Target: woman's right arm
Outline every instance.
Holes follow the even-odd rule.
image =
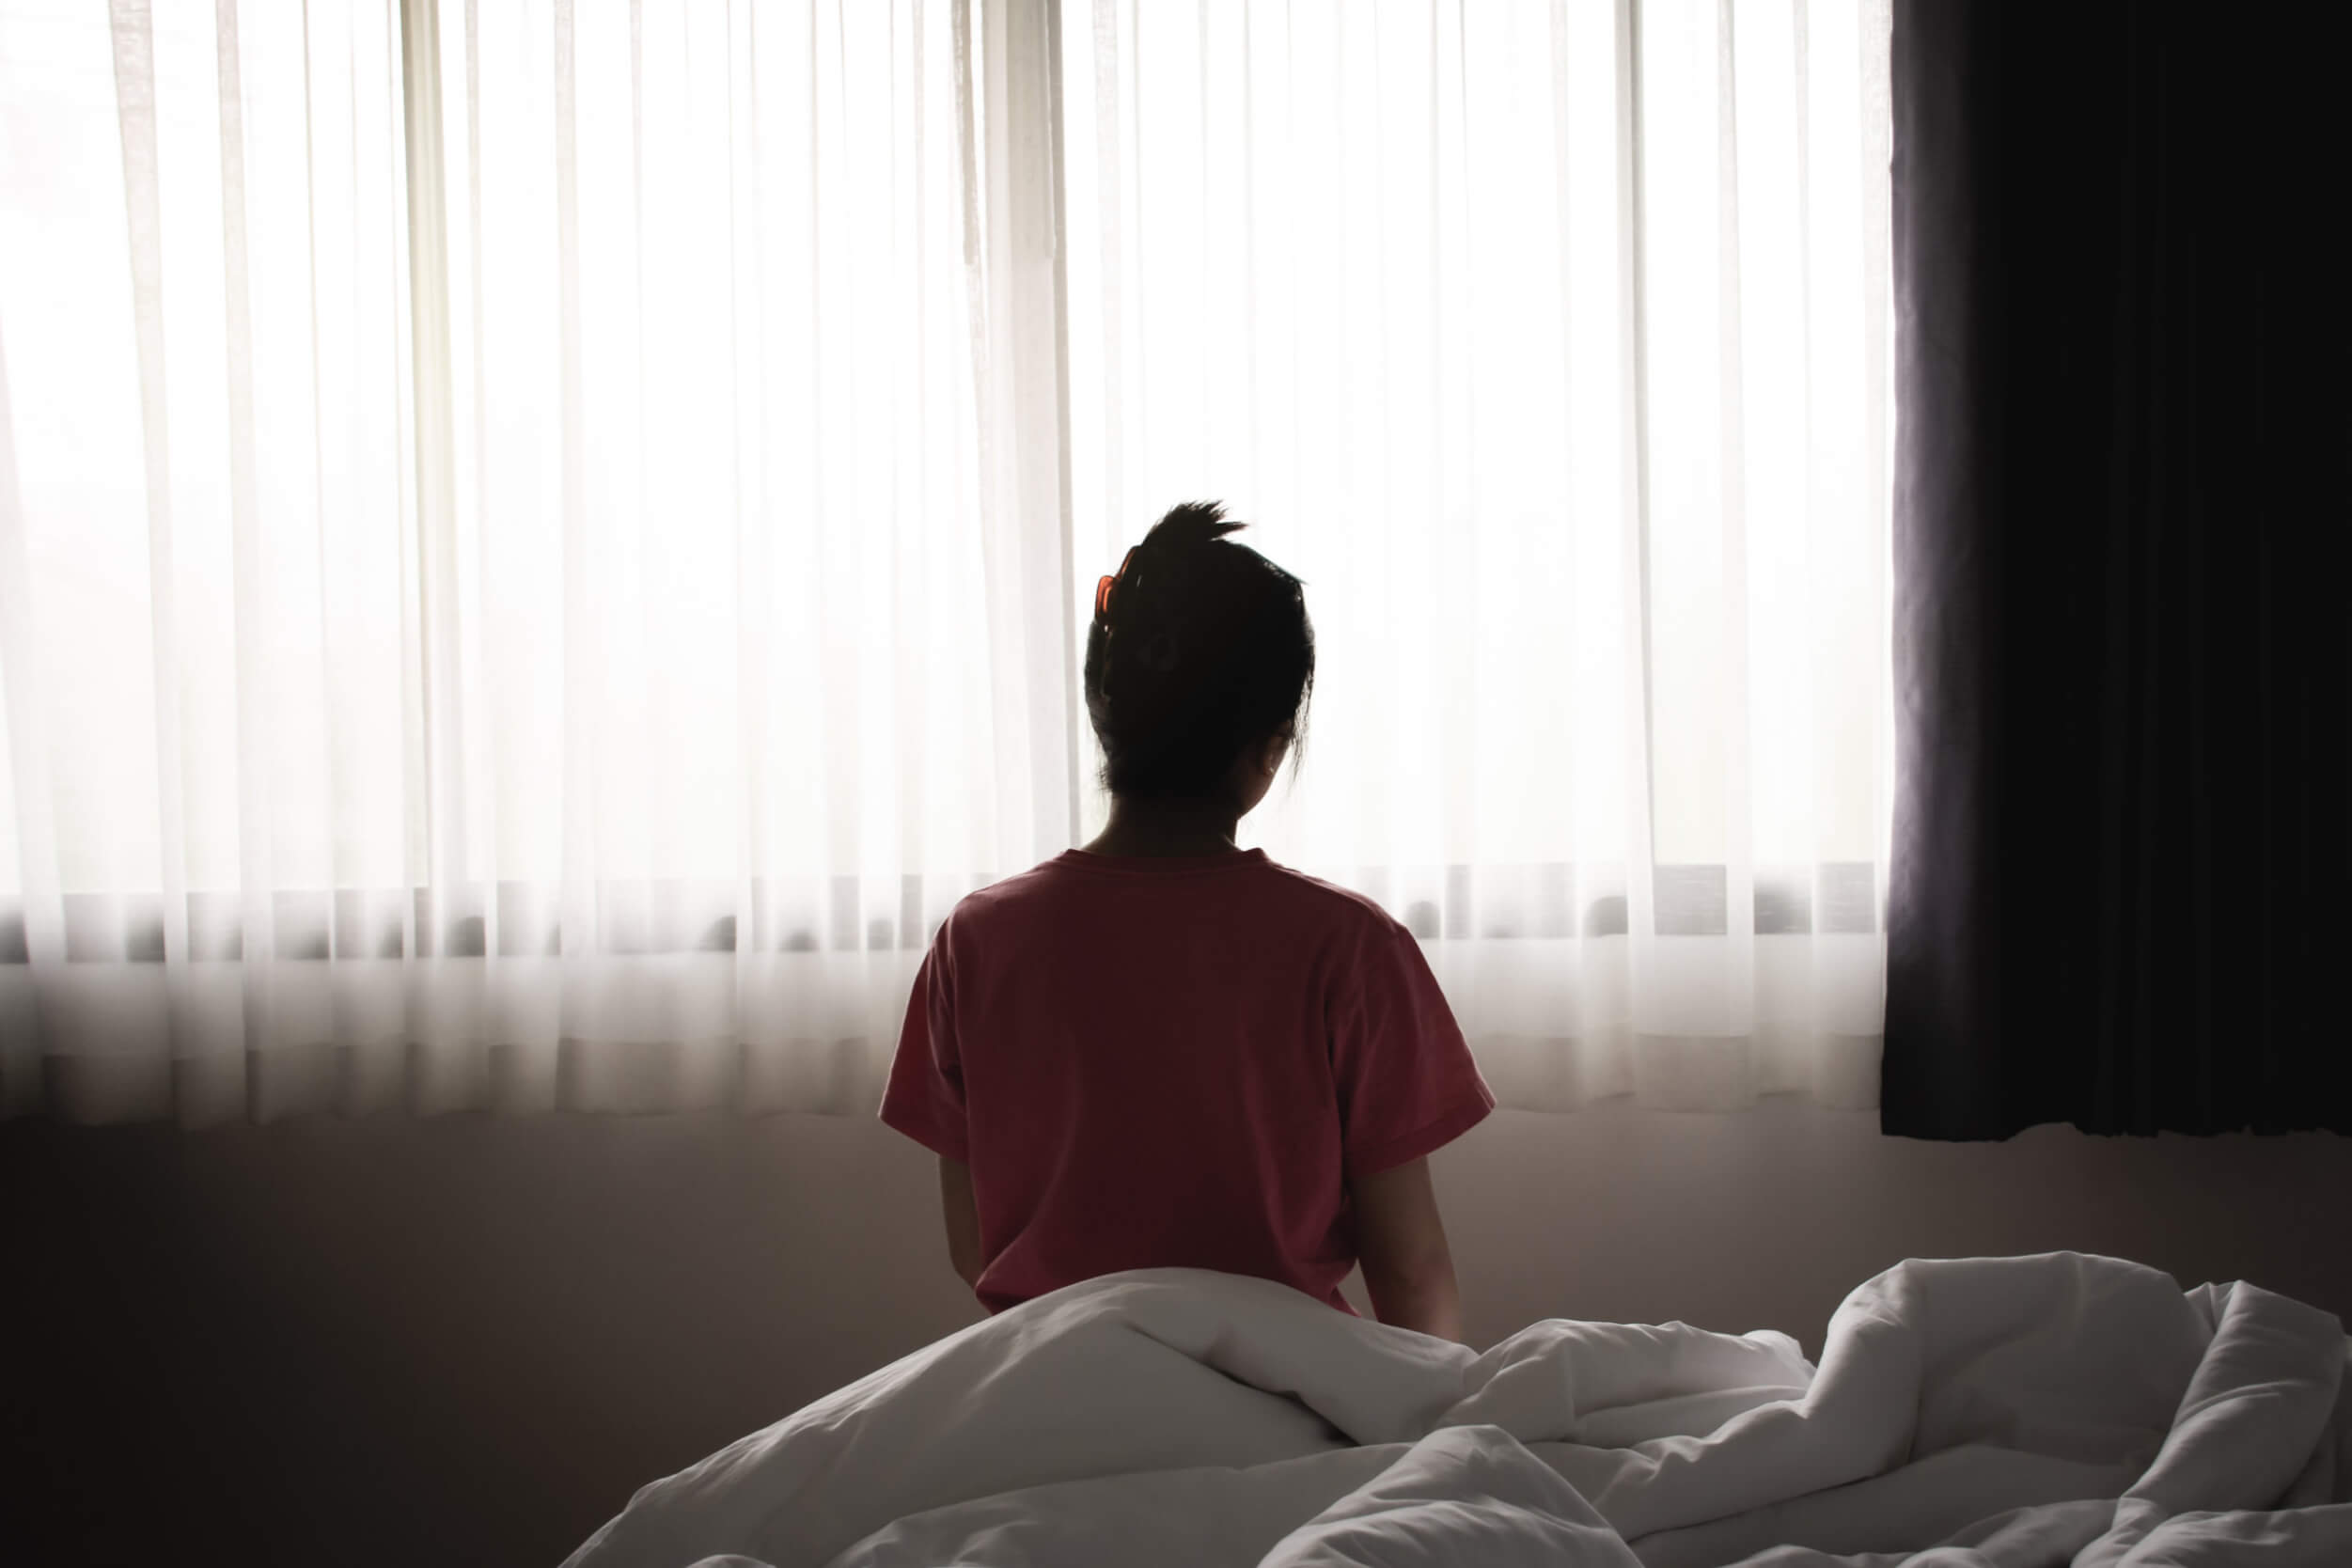
[[[1376,1174],[1351,1179],[1350,1192],[1357,1221],[1359,1257],[1366,1285],[1379,1321],[1458,1342],[1463,1340],[1457,1283],[1425,1156]]]
[[[981,1269],[980,1227],[969,1166],[941,1155],[938,1159],[941,1197],[951,1265],[967,1285],[976,1287]]]

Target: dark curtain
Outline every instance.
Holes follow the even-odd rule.
[[[1993,1139],[2050,1121],[2099,1133],[2352,1130],[2352,585],[2345,573],[2352,492],[2352,259],[2347,259],[2347,27],[2340,7],[1897,1],[1892,68],[1899,426],[1894,534],[1897,764],[1882,1123],[1888,1134]]]

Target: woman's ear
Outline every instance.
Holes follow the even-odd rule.
[[[1278,734],[1247,745],[1236,753],[1227,777],[1227,788],[1233,793],[1239,810],[1245,814],[1260,801],[1269,790],[1286,754],[1289,744],[1288,735]]]

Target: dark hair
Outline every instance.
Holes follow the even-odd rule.
[[[1221,504],[1191,501],[1171,509],[1131,553],[1088,634],[1084,678],[1089,714],[1104,754],[1103,783],[1116,795],[1145,798],[1195,798],[1212,795],[1243,748],[1287,730],[1298,742],[1313,678],[1314,642],[1299,580],[1248,547],[1225,539],[1246,525],[1225,521]]]

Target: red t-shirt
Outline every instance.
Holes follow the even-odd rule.
[[[1258,849],[1199,857],[1118,858],[1074,850],[965,897],[940,928],[917,979],[880,1117],[888,1125],[972,1170],[983,1266],[975,1292],[992,1312],[1085,1278],[1137,1267],[1193,1266],[1277,1279],[1348,1310],[1338,1287],[1356,1260],[1345,1180],[1403,1165],[1447,1143],[1488,1115],[1495,1103],[1414,937],[1372,900],[1273,863]]]

